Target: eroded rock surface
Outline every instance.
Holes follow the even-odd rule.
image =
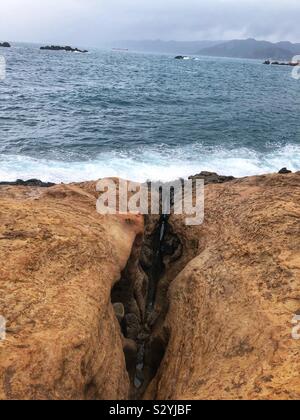
[[[101,216],[96,212],[95,183],[65,186],[61,185],[47,189],[36,187],[0,187],[0,314],[7,319],[7,340],[0,342],[0,399],[128,399],[130,386],[123,350],[123,337],[111,301],[111,289],[120,278],[129,258],[136,236],[143,233],[143,219],[138,216]]]
[[[172,268],[173,272],[180,272],[170,286],[168,297],[170,305],[164,328],[169,334],[169,340],[164,359],[154,381],[149,387],[145,397],[162,400],[169,399],[300,399],[300,342],[292,338],[292,319],[300,310],[300,173],[293,175],[275,175],[256,177],[233,181],[222,185],[211,185],[206,188],[205,224],[198,227],[185,227],[182,217],[171,216],[169,222],[183,245],[182,255]]]
[[[207,185],[205,189],[205,224],[197,227],[186,227],[184,217],[172,215],[168,220],[155,216],[144,219],[139,216],[101,216],[95,212],[96,190],[93,182],[44,188],[40,186],[0,186],[0,314],[8,320],[7,340],[0,342],[0,399],[126,399],[130,397],[158,399],[300,399],[300,342],[292,338],[293,319],[300,311],[300,173],[269,175],[238,180],[218,178],[216,174],[203,174]],[[138,389],[133,385],[140,381]]]

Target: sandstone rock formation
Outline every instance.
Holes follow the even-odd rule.
[[[129,257],[135,239],[143,230],[143,220],[140,216],[116,217],[104,217],[96,213],[95,198],[89,191],[95,190],[95,184],[86,184],[86,189],[82,186],[57,186],[47,190],[37,187],[0,187],[0,312],[7,320],[7,340],[0,342],[0,399],[127,399],[129,394],[129,381],[124,358],[121,333],[110,299],[111,288],[120,277]]]
[[[166,353],[156,378],[148,389],[146,398],[169,399],[300,399],[300,342],[292,339],[293,317],[300,312],[300,173],[293,175],[277,175],[248,178],[220,185],[210,185],[206,190],[206,214],[204,226],[185,228],[180,217],[172,217],[169,222],[184,246],[182,256],[172,269],[179,272],[169,291],[170,308],[163,328],[168,330],[169,336]]]
[[[293,319],[300,311],[300,173],[271,175],[234,180],[219,184],[215,176],[207,176],[205,223],[197,227],[185,227],[184,217],[172,215],[168,219],[157,216],[145,217],[145,227],[141,216],[101,216],[95,212],[95,182],[55,186],[47,189],[36,186],[0,186],[0,312],[8,321],[7,340],[0,342],[0,399],[125,399],[130,397],[156,399],[300,399],[300,342],[292,338]]]

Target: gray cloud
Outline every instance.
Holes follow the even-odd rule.
[[[92,46],[101,45],[109,40],[133,39],[138,40],[148,39],[181,40],[224,39],[252,37],[274,41],[281,40],[288,40],[300,42],[300,26],[298,22],[300,15],[300,0],[143,0],[11,0],[1,5],[0,24],[0,40],[11,40],[45,42],[61,42]]]

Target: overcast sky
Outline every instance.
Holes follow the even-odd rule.
[[[285,40],[300,42],[300,0],[295,0],[10,0],[1,2],[0,13],[0,41],[20,41],[70,43],[82,46],[99,46],[110,40],[143,40],[147,39],[180,40],[203,40],[210,39],[214,40],[252,37],[274,41]]]

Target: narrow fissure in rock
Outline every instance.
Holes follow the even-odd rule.
[[[165,278],[165,258],[175,255],[177,259],[181,256],[182,245],[178,237],[174,234],[170,225],[168,215],[162,215],[158,217],[151,216],[147,217],[144,237],[138,237],[134,245],[131,256],[119,282],[115,286],[112,291],[111,297],[115,312],[121,327],[123,338],[123,346],[127,368],[131,383],[131,399],[141,399],[150,383],[155,376],[162,362],[169,339],[168,331],[163,326],[168,310],[168,301],[167,296],[169,285]]]

